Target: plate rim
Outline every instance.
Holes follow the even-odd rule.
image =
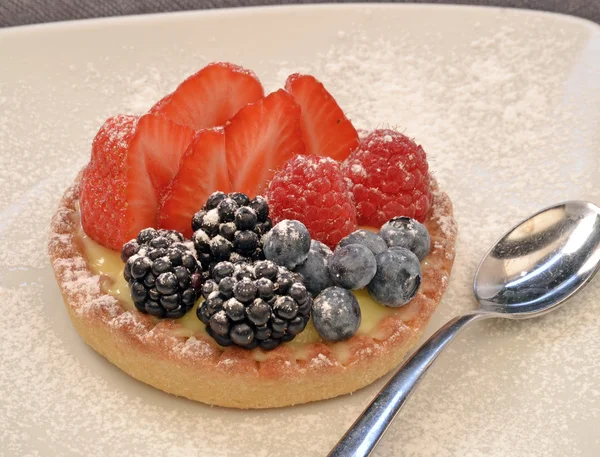
[[[129,23],[149,23],[166,20],[175,21],[196,16],[243,15],[252,14],[292,13],[296,10],[358,10],[366,8],[379,11],[393,9],[478,11],[488,13],[505,13],[554,19],[580,25],[596,33],[600,33],[600,24],[596,23],[589,19],[558,12],[504,6],[478,5],[419,3],[397,3],[385,2],[379,3],[313,3],[282,5],[266,5],[231,7],[148,13],[65,20],[43,23],[29,24],[0,28],[0,38],[11,37],[47,32],[84,30],[89,27],[106,27],[117,26]]]

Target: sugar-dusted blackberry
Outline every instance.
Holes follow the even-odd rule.
[[[195,257],[194,249],[183,242],[183,236],[177,232],[166,230],[157,230],[149,228],[141,231],[137,238],[125,244],[120,255],[125,259],[124,276],[129,285],[131,295],[137,310],[158,317],[179,318],[192,308],[200,293],[202,286],[202,269]]]
[[[265,259],[262,245],[262,237],[272,229],[272,223],[268,216],[269,212],[268,204],[264,198],[259,196],[251,200],[245,194],[239,193],[224,194],[223,192],[214,192],[208,199],[206,204],[192,217],[192,228],[194,232],[192,239],[197,253],[197,257],[205,271],[210,271],[216,263],[227,260],[234,262],[241,261],[253,261]],[[136,246],[127,246],[130,251],[135,251]],[[154,233],[147,236],[154,237]]]
[[[216,208],[222,200],[223,200],[228,197],[227,196],[224,192],[218,191],[210,195],[205,204],[203,209],[208,210],[206,211]]]
[[[235,217],[236,210],[238,210],[239,206],[233,199],[229,198],[225,198],[218,204],[217,209],[218,215],[221,223],[231,222],[234,221]]]
[[[234,221],[239,230],[249,230],[253,228],[256,224],[258,220],[256,213],[252,208],[246,206],[238,208],[235,212],[235,216]]]
[[[123,247],[121,251],[121,261],[126,262],[130,257],[138,252],[140,248],[140,244],[138,243],[137,239],[133,239],[123,245]]]
[[[265,198],[261,196],[257,196],[250,202],[250,206],[255,212],[257,216],[259,222],[264,222],[267,220],[269,213],[269,207],[267,202]]]
[[[251,231],[247,230],[239,230],[235,233],[233,246],[234,246],[237,252],[244,253],[253,254],[260,244],[259,238],[257,234]]]
[[[227,261],[220,262],[215,265],[202,291],[206,299],[197,309],[197,316],[206,326],[207,331],[218,344],[226,346],[232,344],[248,349],[259,347],[264,350],[273,349],[283,342],[290,341],[305,328],[311,314],[312,298],[298,275],[269,261],[262,260],[254,263],[242,261],[234,263]]]
[[[230,199],[232,199],[241,207],[250,205],[251,201],[247,195],[239,192],[233,192],[228,195]]]

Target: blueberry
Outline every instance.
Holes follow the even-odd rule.
[[[238,282],[234,287],[233,291],[235,298],[241,302],[246,303],[252,301],[256,298],[257,291],[257,287],[254,282],[247,278],[243,280]]]
[[[238,208],[235,212],[235,223],[239,230],[249,230],[253,229],[257,222],[257,217],[256,212],[251,208],[246,206]]]
[[[328,341],[340,341],[348,339],[354,335],[360,326],[361,320],[361,313],[358,301],[351,291],[335,286],[326,289],[314,300],[312,311],[313,322],[317,331],[322,338]]]
[[[240,192],[233,192],[228,195],[228,196],[237,203],[237,205],[241,207],[244,206],[248,206],[251,202],[248,196],[247,195]]]
[[[268,216],[269,212],[269,208],[267,202],[265,198],[261,196],[256,196],[250,203],[250,207],[256,212],[257,216],[259,222],[265,222]]]
[[[321,254],[323,257],[327,258],[333,254],[332,250],[325,244],[317,240],[311,240],[311,245],[310,249],[316,251],[316,252]]]
[[[301,274],[304,279],[304,283],[308,291],[315,297],[323,290],[334,285],[333,281],[329,273],[327,257],[332,254],[327,246],[317,241],[313,240],[306,260],[300,265],[296,267],[295,272]]]
[[[425,226],[412,218],[404,217],[395,217],[383,225],[379,232],[380,236],[384,239],[388,247],[398,247],[405,248],[411,251],[421,260],[429,253],[431,241],[430,236]]]
[[[338,248],[351,244],[362,244],[371,250],[374,256],[376,256],[387,249],[388,247],[382,237],[377,234],[367,230],[359,229],[343,238],[338,244]]]
[[[227,197],[225,193],[220,191],[216,191],[209,196],[203,208],[204,209],[208,211],[217,207],[219,203]]]
[[[378,255],[376,259],[377,263],[377,271],[374,277],[368,286],[369,293],[374,300],[383,305],[391,307],[399,307],[409,302],[416,294],[421,282],[421,269],[419,261],[415,254],[407,249],[393,247]]]
[[[234,220],[236,211],[239,207],[237,203],[233,199],[229,198],[224,198],[218,205],[217,210],[219,218],[221,222],[231,222]]]
[[[248,264],[244,262],[240,262],[234,265],[234,276],[236,280],[240,281],[245,278],[250,279],[254,279],[253,272],[253,268]]]
[[[284,266],[289,269],[293,269],[306,260],[310,247],[310,235],[304,224],[295,220],[283,220],[263,236],[263,244],[264,254],[267,259]]]
[[[370,249],[361,244],[350,244],[345,246],[338,248],[331,257],[328,262],[329,272],[334,283],[338,286],[348,289],[359,289],[366,286],[371,280],[375,274],[377,269],[377,264],[374,256]]]

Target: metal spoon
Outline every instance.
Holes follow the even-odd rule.
[[[478,267],[474,281],[474,293],[480,305],[478,309],[452,319],[427,340],[401,367],[332,450],[328,457],[366,457],[371,453],[415,387],[428,369],[442,351],[466,325],[476,320],[495,317],[518,319],[535,317],[555,309],[562,303],[577,292],[590,280],[600,267],[600,209],[594,204],[582,201],[569,201],[540,211],[517,225],[504,235],[486,255]]]

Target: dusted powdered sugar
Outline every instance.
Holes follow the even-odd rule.
[[[279,25],[272,11],[269,24],[252,39],[252,53],[232,49],[232,30],[239,30],[239,20],[218,19],[218,29],[210,28],[217,15],[196,23],[182,35],[162,33],[163,24],[152,18],[145,35],[128,22],[129,35],[118,28],[92,30],[108,40],[96,49],[90,40],[73,48],[48,30],[43,42],[63,50],[50,60],[35,58],[39,42],[15,52],[14,40],[0,40],[6,71],[0,72],[0,211],[0,293],[2,310],[0,356],[0,447],[6,455],[62,455],[269,456],[278,448],[290,455],[323,456],[367,404],[382,382],[351,396],[307,406],[271,411],[247,412],[211,408],[163,394],[128,377],[85,346],[76,333],[63,306],[46,253],[46,238],[51,216],[61,194],[89,158],[91,139],[106,117],[119,112],[142,113],[209,59],[232,58],[256,69],[270,90],[280,86],[291,71],[308,71],[325,83],[357,127],[366,130],[380,126],[398,128],[424,146],[433,174],[452,199],[461,232],[457,258],[447,294],[428,332],[450,317],[475,306],[471,293],[472,276],[481,256],[502,232],[532,211],[556,201],[577,198],[600,201],[598,182],[599,68],[595,55],[599,32],[579,22],[498,10],[460,16],[457,9],[409,8],[387,10],[356,8],[344,14],[324,8],[301,24],[303,30],[327,24],[302,51],[284,36],[282,51],[269,34]],[[451,346],[411,398],[375,452],[375,456],[440,457],[514,457],[597,456],[600,449],[597,427],[600,413],[600,291],[597,279],[561,310],[531,322],[486,322],[478,324]],[[95,278],[73,272],[71,287],[90,295],[99,285]],[[175,348],[183,354],[210,354],[206,343],[191,337]],[[126,327],[142,325],[128,312],[115,315],[113,325]],[[326,366],[334,362],[321,353],[306,362]],[[171,44],[146,43],[154,35]],[[85,305],[110,309],[110,303],[89,303]],[[448,231],[456,229],[450,221],[439,221]]]

